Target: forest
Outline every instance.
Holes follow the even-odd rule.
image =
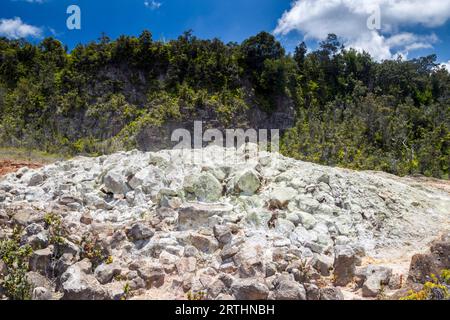
[[[331,34],[314,51],[301,42],[291,54],[270,33],[262,32],[240,43],[223,43],[220,39],[202,40],[188,30],[177,39],[166,42],[153,39],[151,32],[145,30],[139,37],[122,36],[113,41],[104,34],[95,42],[77,45],[71,52],[55,38],[47,38],[36,44],[21,40],[0,39],[0,146],[40,150],[51,153],[95,155],[138,147],[135,137],[146,127],[162,127],[169,121],[197,120],[198,114],[212,113],[217,121],[224,125],[236,125],[244,110],[256,108],[269,115],[286,105],[292,106],[295,112],[291,128],[282,131],[281,152],[286,156],[327,165],[362,170],[380,170],[402,176],[417,174],[448,179],[450,160],[450,73],[438,63],[435,55],[408,60],[402,59],[376,61],[369,55],[344,46],[337,35]]]

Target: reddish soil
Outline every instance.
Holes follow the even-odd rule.
[[[6,174],[17,171],[18,170],[23,167],[28,167],[34,169],[39,168],[43,166],[43,164],[27,162],[23,161],[5,160],[0,160],[0,176],[6,175]]]

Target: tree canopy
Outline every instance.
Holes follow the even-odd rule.
[[[300,43],[291,55],[270,33],[262,32],[240,43],[224,43],[218,39],[207,40],[199,39],[190,30],[170,42],[155,41],[150,31],[144,31],[139,37],[122,36],[113,41],[104,35],[97,41],[78,46],[70,52],[56,39],[48,38],[36,45],[23,40],[0,39],[0,145],[39,148],[50,152],[85,153],[92,154],[113,151],[116,144],[123,148],[136,148],[136,135],[146,126],[162,126],[168,121],[194,120],[196,112],[211,113],[223,124],[235,124],[243,110],[258,108],[268,114],[282,110],[285,104],[292,105],[296,112],[292,127],[282,133],[282,151],[285,155],[309,161],[358,169],[374,169],[402,175],[419,173],[447,179],[450,161],[450,73],[436,63],[436,55],[410,60],[396,59],[377,62],[370,55],[343,46],[336,35],[331,34],[314,50],[308,50],[306,43]]]

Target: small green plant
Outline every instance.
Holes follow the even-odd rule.
[[[63,244],[64,242],[63,231],[61,219],[59,216],[53,213],[47,213],[44,217],[44,221],[45,225],[49,232],[50,238],[50,243],[53,244]]]
[[[443,270],[440,277],[438,277],[433,274],[431,276],[431,281],[426,282],[423,287],[421,291],[416,291],[410,290],[407,295],[399,300],[446,300],[450,299],[450,287],[449,289],[450,281],[450,270]]]
[[[386,294],[386,287],[385,285],[381,285],[380,291],[379,292],[377,296],[377,300],[387,300],[388,298]]]
[[[308,264],[307,260],[303,259],[300,259],[299,258],[297,267],[299,272],[298,273],[297,277],[299,278],[298,281],[305,282],[309,281],[311,277],[312,270],[313,270],[310,264]]]
[[[196,301],[205,300],[206,296],[206,293],[202,292],[203,291],[195,292],[194,293],[190,291],[187,294],[187,300],[194,301]]]
[[[82,237],[81,244],[81,259],[88,258],[92,263],[94,268],[104,262],[108,263],[109,257],[111,262],[112,264],[112,257],[109,256],[99,242],[97,238],[91,235],[86,235]]]
[[[3,283],[7,297],[13,300],[27,300],[31,299],[31,293],[32,287],[27,278],[26,274],[28,271],[28,260],[33,251],[29,245],[20,246],[20,241],[21,229],[17,227],[13,230],[13,234],[11,238],[0,241],[0,258],[6,265],[7,269],[6,276],[4,276]]]
[[[121,298],[119,299],[122,300],[127,300],[130,294],[131,290],[129,283],[127,282],[124,286],[123,290],[123,294]]]
[[[124,275],[121,274],[114,276],[114,280],[117,281],[123,281],[127,280],[127,277]]]
[[[446,269],[442,271],[441,276],[442,281],[446,283],[448,285],[450,285],[450,269]]]
[[[108,257],[105,262],[107,264],[112,264],[113,262],[113,257],[112,256],[108,256]]]

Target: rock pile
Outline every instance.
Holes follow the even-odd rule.
[[[55,163],[39,169],[24,168],[3,178],[0,182],[0,239],[11,238],[15,226],[20,226],[20,242],[34,248],[29,260],[29,278],[32,285],[34,299],[183,299],[197,295],[209,299],[344,299],[345,285],[358,287],[363,297],[376,297],[384,286],[395,288],[391,269],[363,263],[364,257],[385,258],[387,252],[415,251],[440,231],[448,231],[450,198],[447,193],[423,187],[383,173],[352,171],[315,165],[264,152],[250,159],[236,152],[223,163],[213,161],[223,149],[209,147],[193,153],[202,153],[203,163],[193,164],[184,151],[174,150],[149,153],[134,151],[93,158],[81,158]],[[0,264],[0,272],[7,273],[6,268]]]

